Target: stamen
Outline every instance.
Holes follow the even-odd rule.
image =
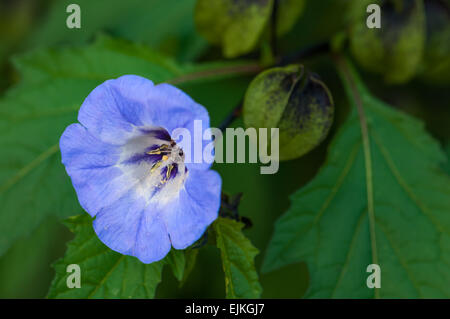
[[[166,174],[166,180],[168,180],[171,174],[173,167],[173,165],[171,164],[167,166],[169,167],[168,168]]]
[[[156,130],[148,130],[144,133],[150,134],[157,139],[149,139],[148,141],[153,144],[145,149],[145,151],[132,157],[134,163],[140,164],[144,159],[147,163],[151,163],[150,174],[157,174],[150,179],[155,190],[161,189],[177,177],[179,173],[180,173],[182,179],[184,174],[186,174],[186,167],[184,167],[184,173],[180,172],[179,171],[179,164],[184,162],[184,152],[177,144],[165,131],[161,133]],[[173,183],[174,187],[178,187],[182,181],[178,182],[178,180]]]
[[[177,169],[178,165],[174,163],[175,164],[170,164],[163,168],[161,172],[161,175],[163,175],[163,177],[157,187],[160,188],[172,178],[174,178],[175,177],[177,173]]]
[[[159,161],[155,163],[150,170],[151,174],[152,173],[161,166],[162,162],[163,161]]]
[[[150,151],[146,152],[146,154],[153,155],[160,155],[162,153],[170,153],[171,151],[171,150],[167,144],[164,144],[160,146],[160,147]]]

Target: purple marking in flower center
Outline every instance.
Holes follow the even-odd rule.
[[[148,154],[149,151],[156,149],[160,147],[160,145],[155,144],[148,148],[142,153],[139,153],[135,154],[126,160],[121,163],[124,164],[132,164],[137,165],[143,162],[146,162],[150,164],[154,164],[162,159],[162,155],[160,154]]]
[[[168,142],[172,140],[170,134],[163,128],[158,128],[154,129],[141,129],[140,131],[145,134],[150,135],[155,138],[166,141],[168,141]]]
[[[167,180],[169,180],[175,178],[178,172],[178,164],[174,163],[173,165],[172,163],[172,168],[169,173],[169,176],[167,176],[167,174],[169,170],[169,166],[165,166],[161,171],[161,175],[163,178],[167,178]]]
[[[131,165],[139,165],[143,163],[149,164],[149,174],[155,174],[159,173],[161,176],[159,183],[155,185],[159,190],[168,182],[176,178],[179,173],[183,174],[187,174],[187,169],[184,165],[184,173],[179,171],[179,165],[184,163],[184,152],[176,143],[167,132],[164,128],[159,128],[157,129],[141,129],[140,131],[146,136],[148,136],[149,141],[153,141],[154,144],[148,147],[144,150],[131,156],[131,157],[122,162],[122,164]]]

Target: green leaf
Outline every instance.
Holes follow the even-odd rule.
[[[76,2],[81,8],[81,29],[70,29],[66,27],[66,19],[70,14],[66,12],[66,7],[74,1],[68,0],[59,0],[51,3],[48,15],[31,35],[27,43],[30,47],[55,45],[63,43],[78,44],[85,44],[99,32],[107,32],[115,36],[134,41],[142,42],[168,54],[176,55],[179,60],[190,60],[196,57],[207,48],[207,42],[196,33],[193,18],[193,12],[196,0],[149,0],[145,1],[137,0],[124,1],[120,0],[80,0]]]
[[[193,270],[196,263],[199,250],[200,249],[189,249],[185,251],[185,267],[182,280],[180,282],[180,286],[182,286],[186,283],[187,279]]]
[[[272,12],[273,0],[261,0],[255,1],[239,0],[235,1],[229,0],[198,0],[195,10],[195,22],[200,33],[209,41],[214,44],[221,45],[225,56],[231,58],[250,52],[256,47]]]
[[[65,256],[54,264],[56,275],[51,285],[48,298],[153,298],[158,284],[160,283],[164,260],[149,264],[144,264],[134,257],[122,255],[111,250],[99,240],[92,227],[92,219],[86,214],[70,218],[66,223],[72,232],[76,233],[75,239],[70,242]],[[80,266],[81,288],[68,288],[67,279],[72,273],[67,271],[67,265],[76,264]]]
[[[0,260],[0,298],[44,298],[48,292],[49,285],[54,276],[54,271],[48,266],[63,254],[66,248],[66,242],[70,237],[70,233],[60,221],[54,218],[50,218],[44,222],[28,237],[17,241]]]
[[[224,273],[225,273],[226,293],[226,298],[259,298],[261,294],[262,290],[254,264],[254,258],[259,252],[242,233],[243,224],[230,219],[220,217],[214,222],[213,226],[216,233],[216,246],[220,249]]]
[[[444,169],[450,176],[450,142],[447,142],[447,143],[444,148],[444,150],[447,156],[447,160],[444,164]]]
[[[167,263],[169,264],[172,270],[174,275],[177,279],[177,280],[181,281],[183,278],[186,265],[185,255],[185,251],[172,249],[166,258]]]
[[[196,65],[179,65],[142,45],[101,37],[92,45],[80,48],[68,48],[57,50],[39,50],[16,59],[14,64],[21,74],[21,83],[9,91],[0,101],[0,146],[3,150],[0,162],[0,256],[18,238],[29,234],[43,220],[50,215],[65,218],[80,210],[74,190],[61,162],[58,146],[59,138],[68,125],[77,121],[77,111],[88,94],[103,81],[126,74],[134,74],[143,76],[157,82],[168,81],[178,86],[182,85],[192,92],[191,96],[206,106],[212,115],[218,112],[227,112],[227,106],[217,101],[217,96],[206,96],[212,87],[221,87],[225,102],[241,98],[241,89],[231,88],[226,82],[229,77],[255,72],[257,66],[243,64],[243,62],[215,63]]]
[[[305,187],[295,193],[291,198],[291,208],[277,221],[263,266],[265,272],[305,260],[308,266],[310,275],[310,285],[307,296],[314,298],[367,298],[374,297],[397,298],[421,297],[434,298],[450,298],[450,279],[449,272],[450,250],[450,178],[439,168],[445,157],[438,144],[424,129],[423,124],[414,118],[393,109],[370,94],[353,69],[345,61],[339,63],[349,100],[354,107],[346,122],[341,128],[331,144],[326,162],[316,177]],[[381,268],[381,289],[369,289],[366,284],[367,274],[366,267],[370,264],[378,264]],[[362,111],[359,118],[356,108]],[[365,125],[364,114],[368,121]]]

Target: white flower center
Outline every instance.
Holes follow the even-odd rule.
[[[149,128],[144,129],[140,128],[138,133],[133,135],[122,147],[118,166],[124,174],[126,182],[130,187],[134,188],[138,196],[142,196],[150,203],[164,204],[176,197],[183,186],[188,173],[184,160],[185,155],[182,149],[171,138],[165,129],[161,128]]]

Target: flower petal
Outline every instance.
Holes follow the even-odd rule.
[[[209,127],[209,118],[206,109],[194,101],[182,91],[168,84],[161,84],[154,86],[152,81],[136,75],[126,75],[114,80],[108,80],[94,89],[85,100],[79,111],[78,120],[93,134],[105,142],[117,145],[123,144],[134,132],[136,127],[148,128],[155,127],[163,127],[170,133],[175,129],[180,127],[185,128],[192,124],[195,119],[202,120],[205,128]]]
[[[133,131],[133,125],[137,125],[141,124],[140,118],[143,112],[143,105],[145,102],[146,93],[153,88],[153,82],[144,78],[133,76],[124,76],[116,80],[109,80],[96,87],[88,96],[83,103],[79,111],[78,120],[84,126],[94,135],[104,142],[118,145],[123,144],[126,139]],[[129,95],[136,94],[133,98],[124,100],[121,95]]]
[[[210,170],[204,171],[194,170],[189,172],[184,188],[180,191],[179,196],[176,201],[168,204],[164,207],[162,217],[164,219],[173,247],[177,249],[183,249],[191,245],[202,236],[208,226],[217,218],[220,205],[221,195],[221,180],[220,176],[217,172]]]
[[[122,254],[127,255],[135,256],[144,263],[149,263],[158,261],[165,257],[171,248],[170,240],[166,228],[157,211],[151,209],[144,200],[135,197],[132,191],[119,200],[115,204],[101,210],[97,215],[93,223],[95,231],[102,242],[110,248]]]
[[[185,119],[180,118],[178,123],[174,125],[165,124],[171,136],[175,128],[185,128],[190,132],[191,136],[190,146],[184,150],[186,155],[186,166],[191,170],[197,169],[204,170],[211,168],[212,163],[205,162],[203,156],[203,150],[212,140],[211,135],[207,138],[203,139],[205,132],[210,126],[210,121],[208,112],[203,106],[197,103],[188,95],[181,90],[171,85],[164,83],[154,86],[157,88],[160,95],[160,103],[167,105],[174,109],[184,108],[193,113],[190,117]],[[199,135],[198,137],[194,136],[195,132],[194,128],[195,120],[202,124],[198,131]],[[201,162],[194,162],[195,158],[201,159]],[[200,147],[195,147],[195,143],[199,143]]]
[[[170,112],[174,109],[183,109],[187,110],[193,114],[193,118],[199,120],[205,121],[204,126],[209,127],[209,116],[207,110],[201,105],[195,102],[191,97],[181,90],[172,85],[166,83],[162,83],[155,86],[154,92],[158,94],[152,95],[152,102],[156,103],[162,106],[164,111]]]
[[[63,163],[76,191],[80,204],[91,216],[95,216],[100,209],[113,203],[123,194],[127,192],[127,184],[122,182],[124,176],[121,170],[114,166],[119,158],[120,151],[118,147],[102,142],[90,134],[84,127],[79,124],[71,124],[64,132],[60,140],[60,147]]]

